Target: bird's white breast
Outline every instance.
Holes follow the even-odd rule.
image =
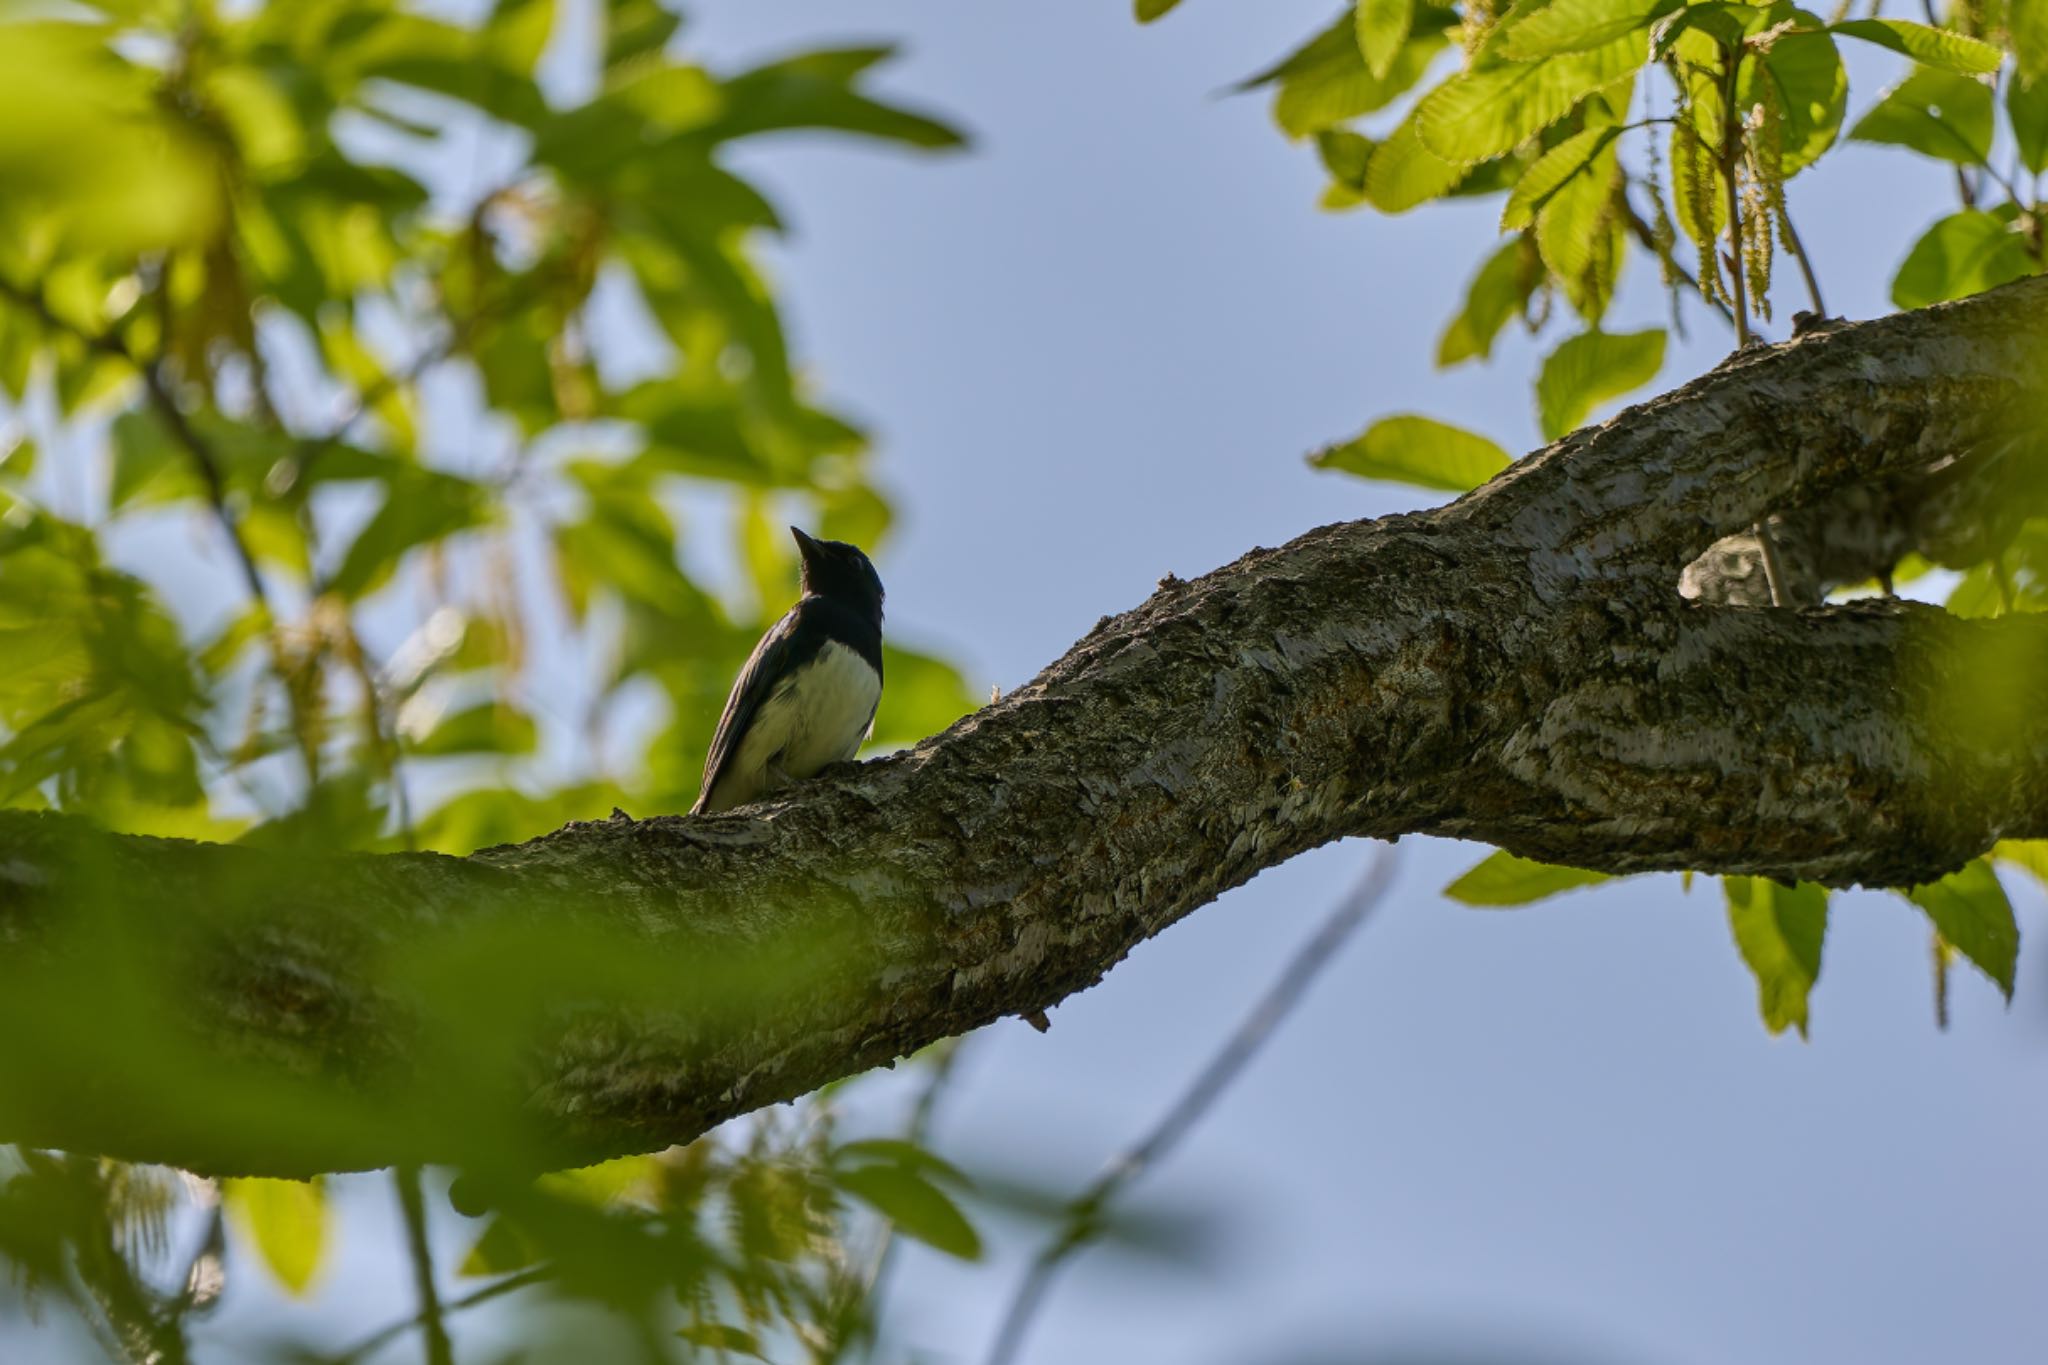
[[[772,764],[791,779],[808,778],[829,764],[852,759],[870,730],[882,686],[877,673],[854,649],[829,641],[811,662],[783,681],[763,704],[743,740],[734,767],[750,775]]]

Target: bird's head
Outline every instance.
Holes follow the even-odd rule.
[[[793,525],[790,529],[801,553],[801,589],[804,594],[827,597],[872,614],[880,620],[884,591],[880,578],[865,553],[850,543],[816,539]]]

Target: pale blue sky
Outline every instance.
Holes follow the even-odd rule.
[[[1993,1365],[2039,1360],[2048,1199],[2039,1153],[2048,1115],[2048,971],[2029,945],[2014,1007],[1962,968],[1948,1034],[1932,1028],[1925,923],[1896,898],[1839,899],[1809,1044],[1766,1036],[1712,884],[1683,897],[1675,878],[1631,881],[1515,913],[1461,910],[1435,893],[1482,850],[1409,840],[1400,887],[1247,1077],[1138,1199],[1224,1217],[1214,1263],[1187,1273],[1090,1252],[1063,1279],[1024,1352],[1027,1362],[1578,1362],[1582,1365],[1911,1365],[1950,1359]],[[1140,30],[1122,0],[694,0],[686,42],[726,63],[838,37],[905,41],[886,88],[957,119],[977,135],[972,154],[933,160],[802,138],[759,148],[745,158],[796,227],[772,261],[798,348],[831,397],[872,424],[904,529],[881,553],[893,633],[962,658],[980,682],[1014,687],[1168,571],[1188,577],[1320,523],[1422,505],[1422,496],[1309,472],[1302,452],[1391,411],[1421,410],[1477,428],[1518,452],[1538,443],[1527,377],[1541,346],[1511,335],[1492,369],[1432,370],[1433,340],[1494,232],[1490,205],[1425,209],[1402,219],[1318,214],[1314,155],[1279,138],[1260,99],[1212,96],[1329,19],[1333,0],[1190,0],[1164,24]],[[941,1117],[939,1146],[957,1159],[1077,1187],[1163,1110],[1363,865],[1369,850],[1349,844],[1297,860],[1194,914],[1055,1012],[1048,1036],[1007,1021],[975,1041]],[[1882,313],[1891,268],[1950,195],[1942,176],[1901,153],[1847,147],[1792,191],[1838,313]],[[907,1256],[893,1323],[922,1360],[979,1361],[1031,1242],[1000,1225],[990,1261],[968,1268],[919,1251]],[[344,1337],[405,1310],[387,1188],[367,1182],[347,1205],[343,1267],[306,1312]],[[1720,358],[1727,335],[1703,319],[1655,387],[1665,388]],[[1614,326],[1658,324],[1664,306],[1640,268]],[[1852,64],[1854,108],[1896,72],[1889,58]],[[2042,928],[2042,899],[2016,886],[2025,934]],[[488,1322],[473,1322],[470,1346],[507,1342]]]

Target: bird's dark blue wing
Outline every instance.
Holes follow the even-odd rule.
[[[796,661],[791,656],[799,612],[793,608],[761,637],[733,685],[708,753],[700,796],[691,811],[702,812],[737,751],[758,710]]]

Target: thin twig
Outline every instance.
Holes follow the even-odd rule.
[[[1617,196],[1623,215],[1625,225],[1642,246],[1666,260],[1681,282],[1691,289],[1699,298],[1719,312],[1723,319],[1732,322],[1733,316],[1726,302],[1705,292],[1701,287],[1697,277],[1685,269],[1683,263],[1660,248],[1654,227],[1644,219],[1625,194]]]
[[[1017,1288],[988,1357],[989,1365],[1006,1365],[1014,1359],[1033,1316],[1042,1305],[1060,1266],[1100,1233],[1105,1209],[1123,1188],[1146,1173],[1183,1140],[1303,998],[1309,986],[1384,897],[1392,883],[1397,860],[1394,846],[1381,845],[1361,880],[1287,964],[1250,1013],[1184,1093],[1144,1138],[1111,1161],[1094,1182],[1067,1205],[1065,1225],[1041,1251]]]
[[[425,1354],[428,1365],[453,1365],[453,1358],[436,1287],[419,1167],[409,1165],[394,1168],[393,1175],[405,1220],[415,1288],[420,1308],[416,1321],[423,1331]]]
[[[554,1270],[549,1266],[539,1266],[507,1276],[439,1306],[441,1316],[467,1309],[553,1278]],[[347,1365],[373,1354],[407,1331],[426,1326],[427,1316],[421,1313],[390,1324],[369,1335],[333,1358],[332,1365]]]
[[[1779,224],[1783,231],[1784,238],[1800,268],[1808,293],[1813,312],[1821,318],[1828,317],[1816,271],[1811,263],[1802,239],[1781,199],[1780,203]]]

